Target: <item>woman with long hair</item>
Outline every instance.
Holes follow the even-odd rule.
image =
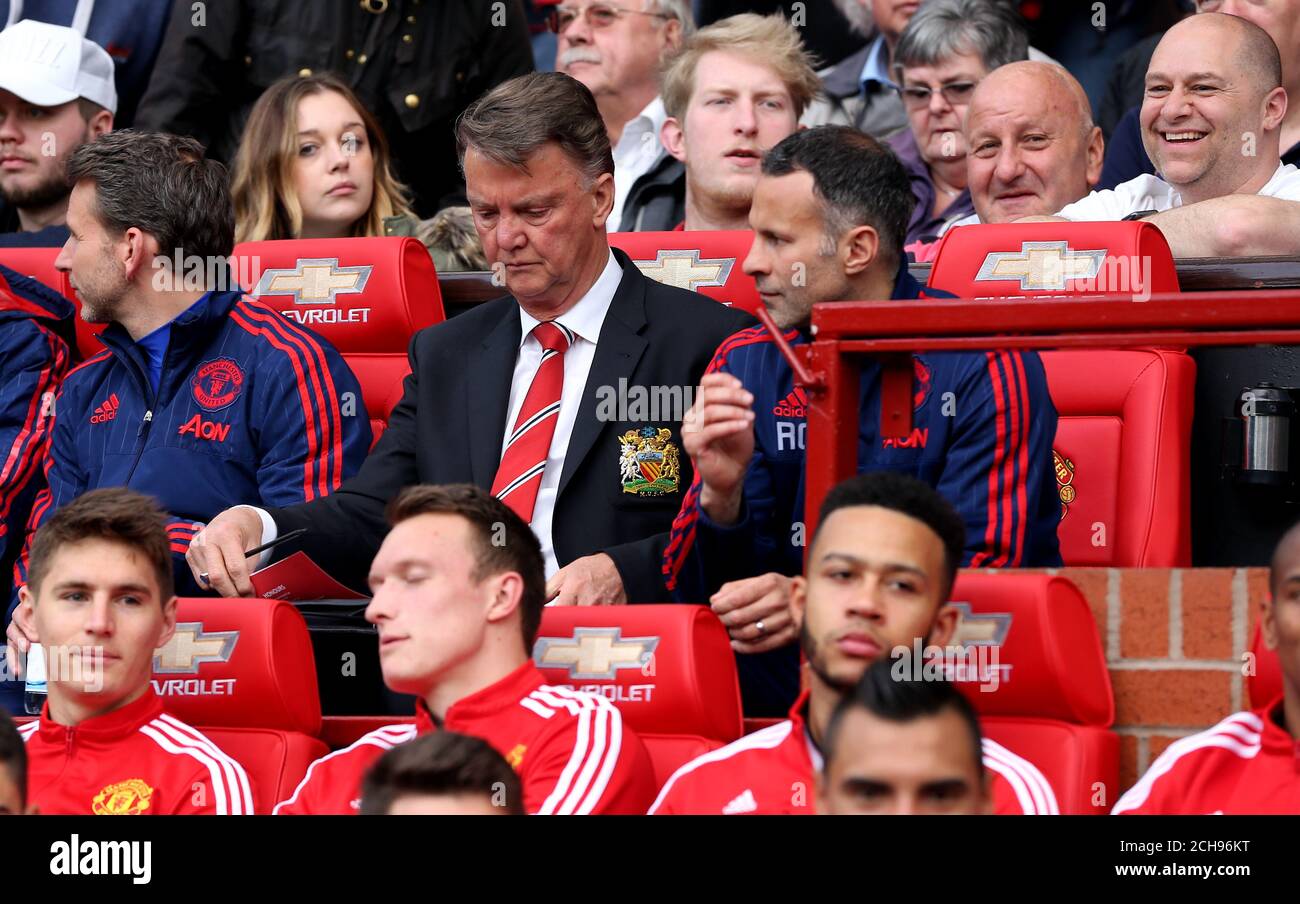
[[[378,236],[412,233],[414,220],[407,190],[394,176],[388,143],[378,123],[345,82],[331,74],[286,77],[272,84],[258,99],[249,117],[235,162],[233,188],[237,241]]]

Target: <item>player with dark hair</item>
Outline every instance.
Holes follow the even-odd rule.
[[[381,756],[366,774],[362,784],[361,815],[524,815],[523,798],[519,777],[497,751],[481,739],[448,731],[438,731],[393,748]]]
[[[389,689],[418,696],[416,723],[379,727],[352,745],[315,761],[292,796],[274,809],[280,815],[355,813],[359,809],[363,775],[383,752],[435,731],[451,731],[483,738],[516,770],[522,784],[524,809],[535,814],[640,813],[654,797],[653,771],[643,743],[623,722],[619,710],[605,697],[547,685],[530,657],[546,600],[541,546],[526,522],[503,501],[472,485],[415,486],[405,490],[387,507],[391,528],[371,566],[370,583],[373,594],[365,618],[378,626],[380,664]]]
[[[823,748],[826,757],[818,780],[818,812],[825,815],[981,815],[991,811],[982,753],[982,738],[977,716],[968,700],[949,681],[913,679],[909,652],[898,658],[882,658],[868,668],[852,694],[842,699],[831,716]]]
[[[1300,523],[1289,530],[1278,543],[1270,563],[1269,594],[1261,603],[1259,615],[1265,645],[1278,654],[1282,678],[1283,695],[1252,711],[1234,713],[1206,731],[1175,741],[1156,759],[1143,777],[1119,799],[1111,813],[1146,815],[1179,814],[1300,814],[1300,771],[1296,755],[1300,748]]]
[[[947,604],[965,542],[965,530],[959,515],[934,489],[912,477],[887,471],[852,477],[833,488],[822,505],[805,575],[792,581],[791,616],[810,670],[809,687],[792,708],[788,719],[704,755],[681,767],[665,784],[650,812],[664,814],[813,814],[815,776],[822,766],[828,726],[835,707],[852,692],[871,664],[917,643],[942,648],[951,641],[958,621],[957,610]],[[1050,784],[1034,765],[987,738],[983,743],[984,765],[995,774],[990,792],[998,814],[1057,813],[1058,807]]]
[[[166,713],[150,682],[155,651],[169,641],[175,631],[177,603],[163,513],[152,500],[122,487],[89,492],[56,511],[37,533],[31,548],[29,583],[19,591],[46,657],[49,697],[39,718],[18,729],[28,746],[28,800],[44,814],[85,815],[252,814],[254,804],[249,780],[241,765],[200,732]]]
[[[806,398],[773,338],[761,327],[735,333],[719,347],[683,429],[684,445],[695,466],[695,478],[676,519],[664,559],[666,585],[684,602],[710,601],[733,637],[749,715],[783,713],[798,692],[794,625],[787,609],[789,578],[802,568]],[[960,565],[996,567],[1060,565],[1056,528],[1060,517],[1051,447],[1057,420],[1040,359],[1035,352],[927,352],[914,356],[914,430],[904,439],[880,437],[880,364],[863,362],[859,471],[889,470],[912,475],[934,487],[957,508],[967,527]],[[765,156],[749,215],[755,238],[743,268],[755,279],[762,301],[794,347],[808,343],[813,304],[845,300],[914,299],[932,295],[909,275],[902,249],[909,216],[915,203],[904,168],[884,145],[850,127],[825,126],[789,135]]]

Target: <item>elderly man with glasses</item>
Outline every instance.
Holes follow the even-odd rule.
[[[677,48],[695,27],[689,0],[566,0],[552,10],[549,23],[558,36],[556,69],[582,82],[594,95],[614,153],[614,205],[608,220],[612,232],[620,229],[624,205],[638,178],[652,178],[655,169],[673,163],[658,138],[667,115],[659,93],[659,68],[666,55]]]

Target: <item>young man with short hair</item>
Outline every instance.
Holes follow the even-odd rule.
[[[808,687],[790,711],[789,718],[685,764],[664,784],[650,814],[813,814],[816,774],[822,767],[829,722],[838,703],[853,691],[866,669],[898,648],[911,649],[918,638],[924,646],[945,647],[951,640],[958,621],[958,611],[947,604],[965,544],[965,528],[954,507],[930,486],[905,475],[884,471],[852,477],[833,488],[823,503],[803,576],[794,578],[788,612],[811,672]],[[1050,783],[1035,766],[999,744],[983,740],[984,766],[995,773],[990,792],[998,814],[1045,814],[1059,812]]]
[[[728,17],[694,33],[668,61],[663,78],[661,97],[667,115],[659,133],[668,156],[634,184],[626,202],[622,224],[623,231],[685,230],[748,230],[748,213],[763,154],[798,127],[800,117],[819,91],[819,83],[797,29],[779,15],[761,16],[751,13]]]
[[[48,699],[39,718],[19,728],[27,744],[29,802],[47,815],[248,815],[254,811],[250,782],[242,766],[198,730],[167,714],[150,684],[155,651],[167,643],[175,632],[177,607],[164,516],[152,500],[123,487],[89,492],[55,512],[36,534],[31,550],[29,581],[20,592],[24,604],[31,607],[36,638],[44,648],[48,677]]]
[[[898,666],[911,670],[910,653],[898,659],[882,658],[868,668],[850,696],[843,698],[833,713],[825,736],[823,767],[818,776],[818,813],[825,815],[986,815],[991,812],[978,718],[968,700],[949,681],[917,679],[895,675]]]
[[[507,762],[485,740],[449,731],[437,731],[389,750],[367,772],[362,784],[361,815],[524,815],[522,790],[518,776]]]
[[[113,59],[104,49],[71,28],[25,18],[0,31],[0,197],[5,203],[0,215],[0,246],[57,247],[65,243],[69,234],[66,219],[70,193],[64,174],[67,160],[78,147],[113,129],[117,102]]]
[[[654,796],[653,770],[642,741],[624,724],[620,712],[606,697],[547,685],[530,657],[545,602],[544,568],[539,542],[524,521],[507,504],[474,485],[415,486],[405,490],[387,507],[391,528],[373,562],[369,578],[373,595],[365,618],[378,626],[379,656],[385,682],[394,692],[417,695],[416,723],[379,727],[352,745],[315,761],[293,795],[274,809],[280,815],[353,814],[360,808],[362,777],[383,752],[435,731],[451,731],[483,738],[517,771],[522,784],[525,810],[535,814],[642,813]]]

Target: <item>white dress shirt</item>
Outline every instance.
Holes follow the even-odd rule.
[[[568,445],[583,396],[601,328],[623,274],[620,266],[611,252],[603,270],[588,292],[571,308],[555,320],[576,335],[565,354],[561,405],[534,508],[531,526],[541,545],[547,579],[559,570],[552,537],[553,514]],[[502,453],[541,361],[543,348],[532,332],[540,322],[520,307],[521,341],[512,379],[506,423],[502,425]]]
[[[660,138],[660,132],[667,115],[661,98],[656,96],[637,117],[631,120],[625,125],[618,142],[613,149],[615,201],[606,227],[611,232],[619,230],[625,204],[632,188],[637,179],[649,172],[667,152],[663,147]]]
[[[565,353],[561,405],[533,513],[531,526],[541,545],[547,580],[559,570],[552,537],[553,514],[568,445],[577,417],[603,323],[624,273],[617,260],[611,252],[604,268],[594,284],[576,304],[556,320],[575,334],[575,339]],[[506,422],[502,426],[502,451],[540,364],[543,348],[531,331],[540,323],[520,307],[521,341],[511,382]],[[236,506],[255,510],[261,518],[264,531],[258,545],[277,539],[278,528],[267,511],[255,506]],[[265,567],[275,550],[267,550],[260,555],[254,570]]]
[[[1145,174],[1118,185],[1112,190],[1094,191],[1086,197],[1063,208],[1057,215],[1066,219],[1077,221],[1116,221],[1138,211],[1151,210],[1159,212],[1182,206],[1183,202],[1180,193],[1170,184],[1154,175]],[[1300,201],[1300,171],[1293,164],[1280,164],[1268,182],[1259,190],[1258,195],[1274,197],[1286,200]]]

